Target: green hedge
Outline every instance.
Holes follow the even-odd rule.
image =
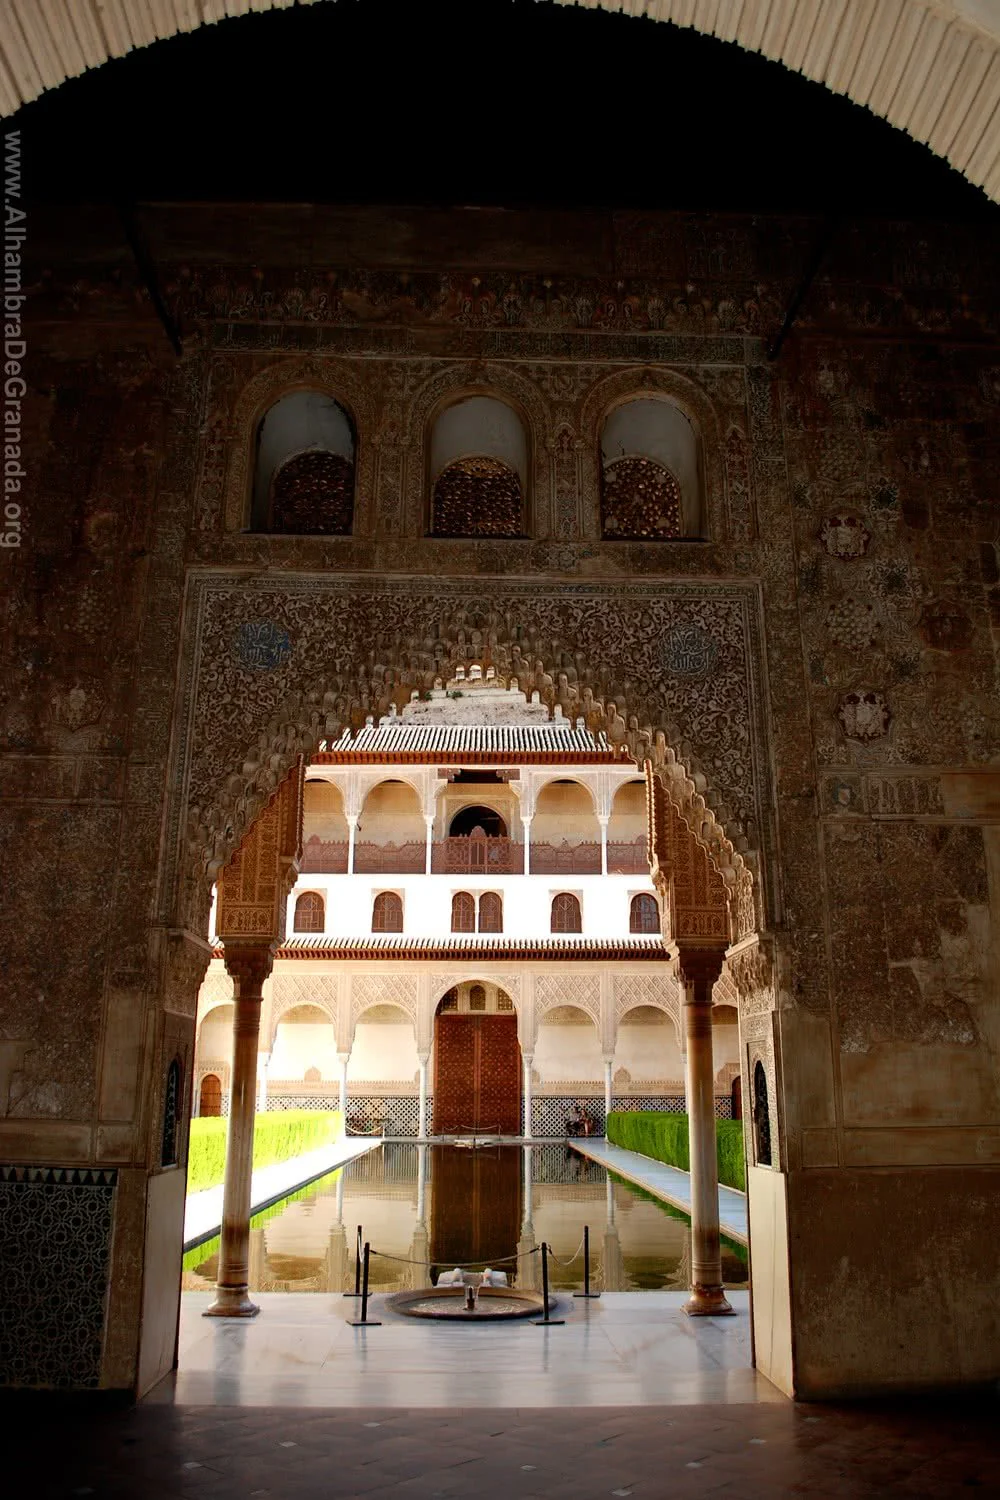
[[[606,1136],[609,1142],[677,1167],[689,1172],[688,1116],[658,1111],[614,1111],[607,1116]],[[745,1165],[742,1121],[716,1120],[719,1182],[745,1192]]]
[[[256,1115],[254,1139],[254,1167],[264,1167],[300,1155],[337,1140],[343,1133],[343,1120],[340,1111],[295,1110],[270,1112]],[[223,1181],[228,1120],[221,1117],[195,1119],[191,1121],[188,1167],[187,1190],[191,1193],[215,1186]]]

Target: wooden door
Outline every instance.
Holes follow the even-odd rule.
[[[217,1117],[221,1115],[221,1082],[218,1076],[210,1073],[204,1076],[200,1089],[199,1112],[200,1117]]]
[[[515,1016],[438,1014],[435,1029],[434,1133],[460,1136],[475,1131],[513,1135],[521,1134],[521,1061]]]

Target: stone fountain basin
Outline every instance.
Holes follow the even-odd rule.
[[[468,1309],[465,1301],[466,1291],[465,1286],[429,1287],[390,1294],[386,1299],[386,1305],[405,1316],[452,1321],[488,1322],[544,1315],[544,1306],[542,1293],[517,1289],[484,1287],[479,1289],[475,1311]],[[556,1306],[556,1299],[549,1295],[549,1312]]]

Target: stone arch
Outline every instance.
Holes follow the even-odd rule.
[[[269,1051],[273,1049],[277,1027],[290,1010],[307,1005],[316,1007],[325,1014],[333,1027],[337,1030],[339,1011],[337,977],[318,974],[302,975],[280,971],[272,977],[271,1003],[267,1037],[267,1046]]]
[[[505,601],[501,584],[488,605],[483,598],[421,584],[387,590],[319,580],[246,581],[193,579],[202,601],[188,610],[184,726],[176,742],[173,787],[174,860],[183,859],[184,888],[175,889],[177,864],[164,869],[163,899],[191,928],[204,926],[210,881],[299,756],[315,754],[317,746],[409,702],[413,690],[432,689],[435,679],[477,661],[546,703],[626,751],[640,768],[647,765],[729,889],[743,870],[757,874],[754,845],[771,818],[765,734],[757,709],[760,625],[751,602],[697,602],[636,588],[625,602],[552,586],[539,597],[518,592]],[[685,628],[717,631],[729,672],[746,707],[740,781],[724,797],[714,789],[691,740],[672,716],[670,689],[658,664],[672,621],[692,614],[708,623]],[[706,742],[715,766],[727,767],[727,740],[743,709],[715,724],[716,679],[683,682],[685,714],[702,702],[704,722],[719,739]],[[620,612],[609,636],[608,609]]]
[[[374,521],[369,512],[374,485],[374,450],[372,441],[376,419],[371,397],[349,362],[328,358],[307,357],[278,359],[248,380],[236,398],[227,430],[215,434],[228,448],[223,497],[223,524],[226,531],[239,531],[250,525],[256,440],[260,422],[278,400],[298,390],[320,391],[342,406],[352,424],[355,443],[355,501],[353,535],[368,534]]]
[[[519,982],[516,977],[506,973],[491,972],[487,969],[471,968],[456,979],[454,974],[447,976],[438,976],[431,986],[429,1001],[429,1008],[431,1020],[436,1015],[438,1007],[448,991],[463,984],[487,984],[504,991],[509,997],[514,1007],[515,1014],[520,1018],[522,1011],[522,1000]]]
[[[780,0],[764,0],[753,6],[691,7],[660,0],[625,7],[622,0],[576,0],[580,6],[630,14],[690,28],[764,56],[865,107],[929,147],[994,199],[1000,198],[1000,110],[994,86],[1000,49],[1000,21],[976,0],[909,0],[907,24],[898,28],[896,8],[879,15],[866,0],[846,0],[846,5],[800,5],[798,15]],[[6,115],[67,79],[163,37],[194,30],[217,19],[216,7],[176,6],[153,14],[146,0],[120,0],[116,7],[79,6],[72,23],[68,9],[46,11],[46,18],[27,25],[8,13],[0,22],[0,112]],[[257,11],[280,7],[286,0],[256,0]]]
[[[632,401],[650,397],[664,400],[674,405],[687,417],[693,428],[701,456],[701,485],[702,537],[706,540],[720,540],[727,535],[725,499],[724,438],[719,417],[712,402],[701,387],[685,375],[660,367],[647,366],[631,368],[602,377],[590,389],[581,408],[580,430],[586,506],[585,533],[596,538],[601,536],[600,492],[600,445],[605,420],[616,409]]]
[[[511,405],[523,423],[527,435],[529,481],[524,499],[526,534],[537,539],[548,535],[552,500],[551,467],[548,454],[552,445],[549,409],[532,383],[504,363],[460,362],[434,372],[414,393],[406,409],[404,431],[405,467],[403,532],[408,535],[422,535],[429,530],[430,508],[430,437],[435,419],[446,407],[465,397],[474,395],[494,397]]]
[[[599,809],[598,795],[592,778],[576,774],[571,766],[564,767],[554,766],[551,775],[539,776],[534,784],[536,806],[538,798],[545,789],[557,783],[569,781],[585,790],[590,798],[594,815],[597,816]]]

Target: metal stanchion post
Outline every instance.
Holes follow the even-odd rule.
[[[584,1279],[585,1283],[584,1290],[573,1294],[575,1298],[594,1300],[599,1299],[600,1293],[590,1291],[590,1256],[589,1225],[585,1225],[584,1232]]]
[[[361,1327],[382,1326],[379,1320],[369,1320],[367,1313],[369,1294],[369,1271],[370,1249],[369,1242],[365,1242],[363,1253],[364,1268],[363,1272],[362,1307],[361,1318],[357,1320],[350,1320],[349,1326]]]
[[[535,1321],[535,1326],[547,1326],[560,1325],[564,1323],[564,1319],[554,1319],[549,1317],[548,1260],[548,1248],[547,1243],[543,1241],[541,1246],[542,1264],[542,1276],[543,1318]]]
[[[361,1296],[362,1239],[363,1234],[362,1225],[357,1225],[355,1277],[355,1287],[353,1292],[344,1292],[342,1296],[356,1298]]]

